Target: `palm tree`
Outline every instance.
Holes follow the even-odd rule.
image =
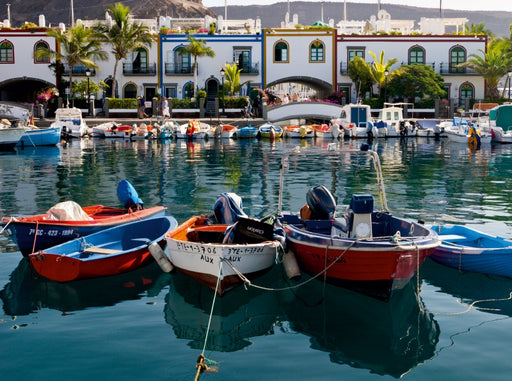
[[[194,57],[193,67],[194,79],[194,98],[197,90],[197,78],[198,74],[197,69],[197,58],[207,56],[213,58],[215,57],[215,52],[210,48],[206,46],[206,41],[202,40],[196,40],[191,34],[187,34],[188,45],[182,46],[177,49],[180,54],[188,54]]]
[[[111,52],[115,58],[112,87],[112,96],[115,97],[117,90],[116,81],[117,69],[119,61],[126,58],[129,53],[144,46],[151,46],[155,36],[151,35],[148,27],[142,24],[131,21],[129,16],[130,12],[130,8],[120,3],[115,4],[106,10],[112,15],[112,25],[98,25],[97,28],[102,40],[111,46]]]
[[[48,57],[53,58],[57,61],[65,61],[69,71],[69,76],[70,88],[72,87],[73,79],[73,67],[82,65],[87,68],[96,69],[100,69],[94,60],[105,60],[107,57],[107,52],[103,51],[100,42],[96,37],[94,31],[87,29],[81,24],[77,24],[65,31],[58,29],[48,29],[47,35],[54,38],[60,48],[56,50],[52,50],[45,48],[37,49],[34,54],[36,58]]]
[[[371,66],[371,72],[376,83],[378,87],[379,97],[381,96],[382,87],[385,85],[386,79],[386,71],[389,72],[391,68],[398,60],[397,58],[393,58],[386,61],[384,61],[384,51],[380,51],[379,60],[373,52],[369,51],[369,54],[373,56],[374,60]]]
[[[486,86],[487,94],[491,99],[495,99],[499,98],[498,84],[500,79],[507,74],[512,62],[510,53],[505,54],[499,48],[499,44],[489,44],[486,52],[479,48],[479,51],[482,55],[474,54],[469,55],[469,59],[465,62],[457,66],[460,67],[467,67],[473,70],[484,78],[486,82]]]
[[[239,69],[236,63],[233,63],[233,65],[227,64],[224,65],[226,66],[220,69],[224,71],[226,79],[225,86],[229,88],[229,92],[231,96],[237,91],[245,84],[249,81],[243,82],[245,83],[240,84],[240,74],[242,71],[242,69]]]

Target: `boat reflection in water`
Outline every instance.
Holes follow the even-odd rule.
[[[27,315],[43,308],[48,308],[64,312],[82,310],[89,307],[111,306],[123,301],[141,299],[145,294],[156,295],[169,281],[169,274],[163,274],[157,264],[153,262],[149,265],[134,271],[114,276],[60,283],[40,277],[31,268],[27,258],[23,258],[10,276],[10,280],[0,292],[0,297],[3,302],[4,312],[8,315]]]
[[[282,320],[283,315],[279,307],[279,298],[277,292],[265,291],[250,287],[247,290],[243,286],[235,288],[221,298],[216,297],[206,349],[210,351],[230,352],[237,351],[251,345],[250,337],[271,335],[277,321]],[[190,340],[189,347],[196,349],[202,349],[204,345],[214,292],[186,275],[177,272],[173,274],[169,293],[165,299],[166,303],[164,312],[166,322],[171,325],[177,338]],[[280,277],[273,268],[270,272],[258,278],[258,284],[267,284],[266,280],[272,279],[272,275]]]
[[[389,301],[385,302],[345,289],[330,285],[325,285],[325,296],[322,300],[324,284],[319,281],[314,281],[298,290],[297,298],[294,303],[287,304],[287,314],[292,330],[310,336],[311,348],[329,353],[329,357],[332,362],[369,370],[380,375],[389,375],[398,378],[435,355],[435,348],[438,342],[440,330],[431,313],[420,310],[414,284],[410,281],[404,288],[393,293]]]
[[[467,307],[473,304],[472,308],[488,313],[508,316],[512,317],[512,303],[509,299],[512,292],[512,280],[508,278],[478,273],[460,271],[437,263],[432,260],[427,260],[422,271],[422,275],[426,282],[440,289],[440,292],[451,295],[456,298],[460,299],[457,304],[459,306],[456,311],[465,311]]]

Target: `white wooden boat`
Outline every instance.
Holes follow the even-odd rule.
[[[479,148],[481,144],[491,144],[492,137],[490,133],[481,131],[477,128],[470,124],[465,126],[461,125],[456,129],[445,129],[445,133],[449,140],[455,142],[468,144],[473,147]]]
[[[14,148],[20,140],[25,133],[26,129],[24,128],[18,128],[8,127],[2,128],[3,124],[0,123],[0,151],[5,150],[10,150]]]
[[[186,123],[182,124],[177,127],[175,131],[175,135],[176,139],[187,139],[192,140],[199,139],[203,139],[207,138],[209,131],[212,127],[208,124],[197,120],[190,120]]]
[[[207,216],[194,216],[166,234],[167,250],[170,262],[181,272],[201,282],[222,296],[227,291],[242,281],[238,273],[248,278],[252,278],[263,273],[271,268],[275,262],[281,245],[280,241],[263,237],[273,234],[273,226],[251,219],[240,218],[235,225],[233,243],[227,243],[225,238],[229,224],[212,224]],[[264,235],[250,236],[253,230],[265,231]],[[253,229],[244,229],[248,223]]]
[[[105,136],[105,131],[112,128],[115,124],[114,122],[106,122],[92,127],[90,132],[90,136],[93,137],[97,137],[104,138]]]
[[[314,131],[312,127],[308,125],[290,125],[284,127],[284,137],[291,138],[300,138],[298,139],[313,138],[314,136]]]
[[[82,111],[75,107],[70,108],[60,108],[55,111],[55,121],[49,126],[54,127],[58,126],[62,127],[62,133],[64,137],[78,138],[85,137],[88,133],[88,129],[87,125],[85,121],[82,117]]]
[[[216,129],[216,136],[219,137],[223,139],[235,138],[236,136],[236,131],[237,133],[238,129],[236,126],[228,124],[219,124]]]

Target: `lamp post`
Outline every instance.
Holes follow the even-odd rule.
[[[90,84],[89,82],[91,73],[90,69],[86,69],[85,73],[87,78],[87,98],[88,112],[89,117],[91,113],[90,98]]]
[[[508,78],[508,99],[510,103],[511,97],[511,93],[510,95],[511,87],[511,83],[512,71],[509,70],[507,74]]]
[[[221,68],[220,72],[221,78],[221,85],[222,103],[222,114],[224,117],[225,113],[225,109],[224,94],[224,82],[225,72],[224,68]]]
[[[387,71],[386,69],[384,73],[385,77],[385,92],[384,103],[386,102],[387,96],[387,80],[389,73],[388,69]]]

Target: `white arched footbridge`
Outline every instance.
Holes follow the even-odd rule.
[[[342,105],[320,102],[298,102],[296,103],[288,103],[290,104],[272,106],[267,109],[266,119],[275,122],[290,119],[306,118],[311,119],[332,119],[339,118],[342,111]]]

